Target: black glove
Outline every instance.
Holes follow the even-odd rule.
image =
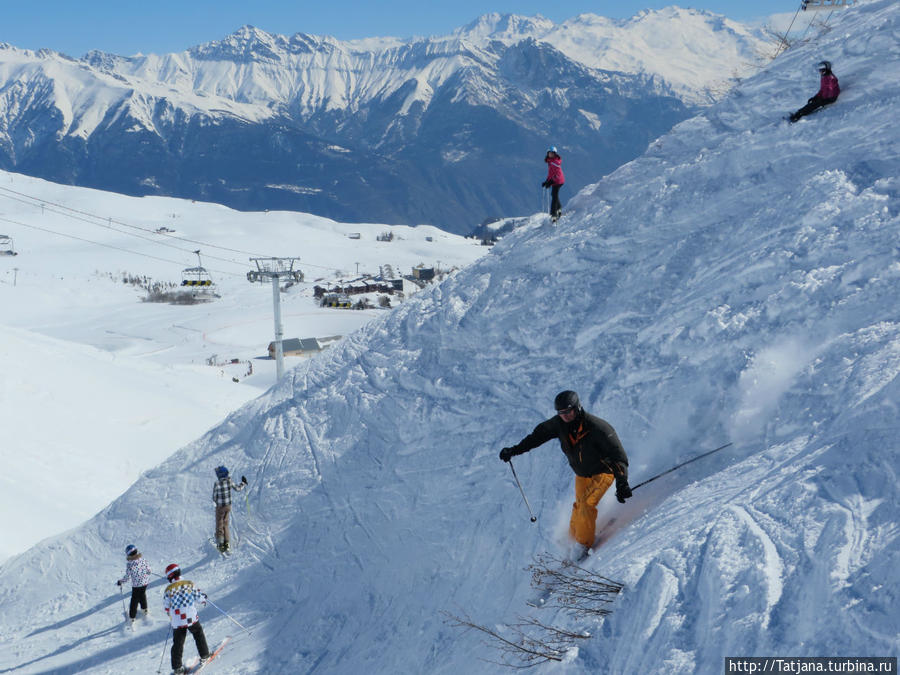
[[[508,447],[504,447],[500,452],[499,456],[501,460],[505,462],[509,462],[511,458],[516,454],[514,448]]]
[[[116,586],[121,586],[123,582],[121,581],[123,580],[117,580],[116,584],[118,585]]]
[[[245,476],[242,475],[241,478],[241,483],[245,485],[247,484],[247,480]]]
[[[546,180],[542,183],[542,187],[546,189],[552,186],[552,181],[548,180]]]
[[[616,478],[616,497],[619,503],[625,503],[626,499],[632,497],[632,491],[628,484],[627,478]]]

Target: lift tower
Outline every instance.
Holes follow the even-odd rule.
[[[293,268],[300,258],[250,258],[251,263],[255,263],[257,269],[247,272],[247,281],[254,282],[272,281],[275,335],[276,375],[277,381],[281,379],[284,373],[283,352],[283,332],[281,316],[279,283],[283,279],[299,282],[303,280],[302,272]]]

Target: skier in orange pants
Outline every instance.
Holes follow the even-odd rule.
[[[575,392],[568,390],[558,394],[555,400],[556,415],[540,424],[527,436],[515,446],[503,448],[500,453],[500,459],[507,462],[514,456],[525,453],[554,438],[558,438],[562,450],[575,474],[575,498],[570,523],[570,536],[587,550],[594,546],[597,514],[597,504],[615,480],[617,500],[622,503],[632,495],[628,482],[628,459],[613,427],[607,422],[584,411]]]

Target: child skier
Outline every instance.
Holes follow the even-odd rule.
[[[206,595],[196,588],[191,581],[181,579],[181,571],[178,565],[173,563],[165,568],[166,577],[170,583],[164,590],[163,607],[171,622],[172,630],[171,663],[174,675],[182,675],[185,671],[182,661],[184,643],[188,631],[192,633],[202,666],[209,658],[210,654],[204,632],[199,620],[197,602],[206,605]]]
[[[149,565],[135,546],[131,544],[125,548],[126,560],[125,576],[117,581],[117,585],[120,586],[130,579],[132,587],[132,591],[129,610],[129,618],[132,625],[135,619],[138,605],[140,605],[145,618],[148,614],[148,608],[146,596],[146,590],[150,580],[151,570]]]
[[[215,519],[216,525],[215,529],[216,543],[219,551],[226,553],[229,549],[229,518],[231,507],[231,489],[241,491],[247,484],[246,477],[242,476],[240,484],[235,484],[230,478],[228,469],[222,465],[215,469],[217,479],[213,489],[213,499],[215,506]]]
[[[818,69],[821,77],[820,82],[820,89],[814,96],[809,99],[806,105],[789,116],[789,120],[792,124],[802,117],[811,113],[824,106],[835,102],[840,94],[840,89],[838,79],[832,72],[832,64],[828,61],[823,61],[818,64]]]
[[[564,175],[561,166],[561,158],[555,146],[551,146],[546,155],[544,160],[548,166],[548,175],[546,180],[542,183],[542,187],[551,189],[551,198],[550,213],[551,217],[554,222],[561,216],[561,203],[559,199],[559,190],[565,182]]]

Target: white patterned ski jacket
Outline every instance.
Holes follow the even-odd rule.
[[[196,588],[190,580],[179,580],[168,585],[164,592],[163,605],[165,611],[169,617],[173,628],[187,627],[199,622],[197,603],[206,604],[206,595]]]
[[[140,553],[133,559],[129,559],[126,564],[125,576],[119,581],[123,583],[130,579],[132,587],[140,587],[149,585],[151,573],[150,567],[146,560],[142,558]]]

